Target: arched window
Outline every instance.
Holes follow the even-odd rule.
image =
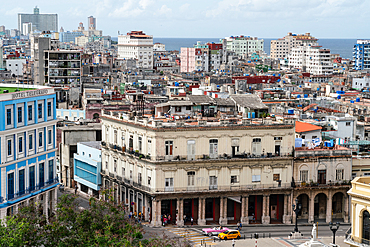
[[[93,115],[93,119],[98,119],[99,118],[99,114],[98,113],[94,113]]]
[[[370,236],[370,215],[368,211],[366,209],[363,213],[363,228],[362,237],[363,241],[362,242],[366,244],[369,244]]]

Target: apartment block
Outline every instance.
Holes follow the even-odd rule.
[[[306,45],[316,46],[318,45],[317,41],[319,40],[310,35],[310,33],[302,34],[293,34],[290,32],[283,38],[276,40],[271,40],[270,56],[274,59],[282,59],[287,58],[290,53],[291,53],[293,48],[295,48],[299,46]]]
[[[0,218],[2,219],[17,212],[19,207],[28,203],[36,202],[42,206],[43,211],[46,216],[54,209],[57,198],[57,193],[56,189],[59,183],[56,174],[56,165],[55,161],[56,145],[55,138],[56,140],[56,98],[53,88],[33,85],[22,85],[22,88],[13,87],[8,84],[0,84],[0,107],[3,113],[0,117],[1,166],[0,173],[1,182],[0,185]]]
[[[241,56],[245,54],[251,54],[255,52],[262,51],[264,50],[264,41],[263,39],[259,39],[256,37],[237,36],[235,37],[233,36],[223,39],[226,40],[226,49],[229,51],[235,52],[236,56]],[[222,44],[223,40],[221,40]]]
[[[56,14],[40,14],[39,12],[39,8],[35,7],[34,10],[33,14],[25,14],[19,13],[18,16],[18,29],[21,33],[25,33],[23,23],[32,23],[32,28],[33,30],[42,31],[52,31],[57,32],[58,30],[58,15]]]
[[[354,67],[352,67],[356,70],[366,70],[370,69],[370,40],[357,40],[357,44],[354,45],[353,51]]]
[[[142,69],[153,69],[153,36],[147,35],[142,31],[132,31],[124,35],[118,35],[118,59],[137,59],[137,68]]]
[[[81,56],[82,52],[78,50],[49,50],[44,52],[44,61],[45,59],[44,68],[44,73],[45,83],[52,84],[79,84],[81,80]]]
[[[182,47],[181,50],[180,54],[181,64],[180,70],[182,73],[186,73],[193,72],[195,69],[195,48],[188,48]]]

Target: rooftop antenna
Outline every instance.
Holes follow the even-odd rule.
[[[118,35],[120,35],[120,31],[118,29]]]

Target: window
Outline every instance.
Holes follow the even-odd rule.
[[[12,112],[10,108],[6,110],[7,120],[7,125],[11,125],[12,123]]]
[[[362,228],[363,226],[362,233],[362,243],[365,243],[363,244],[368,245],[370,241],[370,213],[366,210],[363,211],[362,220]]]
[[[282,139],[282,137],[274,137],[274,140],[277,141],[281,141]]]
[[[29,144],[29,150],[32,150],[33,148],[33,135],[31,134],[29,134],[29,141],[28,146]]]
[[[54,160],[49,160],[48,162],[48,166],[49,178],[48,178],[50,182],[52,182],[54,178]]]
[[[32,121],[33,119],[33,109],[32,105],[28,105],[28,121]]]
[[[195,140],[188,140],[187,143],[187,150],[188,160],[194,160],[195,158]]]
[[[133,178],[133,172],[134,171],[130,170],[130,180],[134,179]]]
[[[351,122],[346,122],[346,126],[351,126]]]
[[[117,144],[118,143],[117,140],[118,133],[117,130],[114,130],[114,144]]]
[[[217,177],[215,176],[210,176],[209,179],[210,184],[209,185],[209,189],[212,190],[217,190]]]
[[[49,145],[52,144],[52,130],[48,130],[48,143]]]
[[[21,153],[23,152],[23,137],[18,137],[18,152]]]
[[[273,174],[273,181],[278,181],[276,182],[280,181],[280,174]]]
[[[237,175],[233,175],[232,177],[231,175],[231,182],[230,180],[231,184],[238,183],[238,176]]]
[[[261,138],[254,138],[252,142],[252,154],[257,156],[261,155]]]
[[[148,176],[148,185],[151,185],[151,178],[152,177]]]
[[[336,172],[336,181],[340,181],[344,179],[344,169],[337,169]]]
[[[148,151],[148,155],[152,154],[151,153],[152,142],[151,139],[148,139],[148,143],[147,147]]]
[[[126,168],[122,167],[122,176],[125,177],[125,169]]]
[[[138,147],[139,153],[142,153],[142,137],[138,137]]]
[[[173,182],[173,178],[165,178],[165,191],[172,191],[174,190],[173,185],[174,185]]]
[[[138,173],[138,184],[140,184],[141,186],[142,180],[142,173]]]
[[[108,161],[106,161],[106,169],[108,169]]]
[[[195,171],[190,171],[192,172],[187,172],[188,178],[188,186],[194,186],[195,182],[194,184],[195,180]]]
[[[38,106],[38,118],[41,119],[43,115],[42,112],[42,107],[43,109],[42,104],[43,103],[39,103]]]
[[[22,123],[23,122],[22,113],[22,108],[24,107],[18,107],[17,110],[18,108],[17,113],[18,119],[18,123]]]
[[[29,169],[29,190],[31,191],[35,190],[35,166],[30,166]]]
[[[45,182],[44,178],[45,174],[44,176],[44,163],[40,163],[39,166],[39,186],[40,188],[44,186],[44,180]]]
[[[13,172],[8,174],[8,186],[7,195],[8,193],[7,197],[9,199],[7,200],[15,198],[14,197],[14,174]]]
[[[19,195],[21,195],[25,194],[25,170],[23,169],[21,170],[19,170],[19,176],[18,178],[19,182],[18,187],[19,185],[18,192],[19,190]]]
[[[166,156],[172,156],[173,154],[173,141],[165,141],[165,150]]]
[[[39,147],[42,147],[43,145],[43,133],[41,132],[39,132]]]
[[[180,106],[176,106],[175,109],[176,112],[181,112],[181,107]]]
[[[186,110],[189,111],[191,110],[191,106],[186,106]]]
[[[48,114],[47,112],[48,117],[51,117],[52,115],[52,104],[53,103],[49,102],[47,104],[47,110]]]
[[[117,170],[117,160],[114,160],[114,171],[116,174]]]
[[[216,139],[213,139],[209,140],[210,156],[210,158],[217,158],[218,156],[218,140]]]
[[[352,173],[352,181],[355,177],[356,179],[356,173]]]
[[[303,182],[308,182],[308,170],[301,170],[300,173],[300,181]]]
[[[252,175],[252,182],[260,182],[261,180],[261,175]]]
[[[10,139],[8,139],[7,144],[7,152],[8,156],[11,156],[12,154],[12,140]]]

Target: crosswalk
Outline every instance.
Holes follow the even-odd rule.
[[[202,246],[201,244],[203,244],[203,246],[208,246],[214,245],[217,243],[213,242],[213,237],[210,237],[203,235],[201,230],[192,228],[172,228],[166,230],[168,231],[179,236],[184,238],[190,241],[195,245],[193,246]]]

